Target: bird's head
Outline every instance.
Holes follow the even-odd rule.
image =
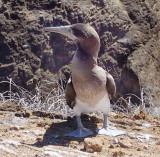
[[[66,26],[52,27],[45,27],[44,30],[46,31],[58,33],[64,35],[68,37],[74,41],[75,41],[79,49],[84,53],[88,55],[92,55],[97,57],[98,55],[99,50],[100,46],[100,41],[99,36],[93,27],[92,27],[88,24],[79,23],[75,24]]]

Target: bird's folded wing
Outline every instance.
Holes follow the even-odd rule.
[[[116,87],[115,82],[112,76],[107,72],[106,73],[107,80],[106,83],[106,88],[108,92],[110,100],[111,99],[113,99],[114,95],[115,97],[116,91]]]
[[[73,108],[75,104],[75,100],[76,94],[72,83],[72,79],[70,78],[68,81],[65,91],[65,93],[66,103],[67,103],[69,107],[73,109]]]

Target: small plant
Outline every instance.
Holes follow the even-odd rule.
[[[7,103],[8,102],[12,102],[22,107],[27,108],[33,110],[40,110],[49,112],[58,113],[66,115],[71,115],[72,113],[72,111],[66,104],[64,96],[64,89],[62,88],[62,84],[61,86],[56,79],[52,78],[52,81],[46,80],[41,81],[37,86],[35,90],[35,92],[31,92],[15,84],[12,80],[12,78],[7,78],[7,80],[5,81],[1,81],[0,84],[4,83],[8,83],[9,85],[9,90],[4,92],[5,93],[0,93],[0,98],[1,104]],[[12,88],[16,89],[14,93],[13,91]]]
[[[160,116],[160,108],[156,107],[154,104],[151,96],[144,94],[146,93],[145,90],[146,90],[145,88],[141,88],[140,97],[137,96],[137,95],[130,93],[126,95],[127,97],[125,98],[121,97],[112,105],[111,106],[111,110],[118,112],[122,112],[132,114],[136,113],[136,112],[141,110],[148,114],[156,117]],[[131,98],[133,97],[139,100],[140,103],[138,104],[134,104],[131,102]]]
[[[61,85],[57,79],[53,77],[48,78],[50,79],[43,80],[38,84],[34,92],[31,92],[19,86],[12,81],[12,78],[7,78],[7,80],[5,81],[1,81],[0,84],[7,83],[9,86],[9,90],[4,92],[5,93],[0,93],[0,105],[8,102],[12,102],[24,108],[27,108],[33,110],[38,110],[66,115],[68,115],[72,116],[73,114],[73,110],[69,108],[66,104],[65,97],[65,92],[63,86],[63,82],[60,78]],[[145,90],[146,89],[142,88],[140,97],[134,94],[127,94],[127,98],[120,97],[115,103],[111,105],[111,111],[117,112],[121,112],[129,114],[134,114],[137,110],[142,110],[147,113],[156,116],[160,116],[160,109],[155,107],[151,98],[146,96],[145,94]],[[131,96],[137,98],[140,102],[140,104],[132,104],[131,100]],[[92,114],[100,115],[102,113],[98,111]],[[146,101],[149,106],[150,107],[146,108]],[[17,92],[12,92],[15,91]]]

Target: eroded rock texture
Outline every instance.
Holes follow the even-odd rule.
[[[0,80],[4,80],[8,77],[12,77],[14,82],[30,90],[34,89],[38,81],[43,78],[43,72],[48,70],[53,73],[57,73],[61,71],[68,77],[69,65],[76,48],[73,42],[63,36],[56,34],[49,34],[43,31],[43,26],[53,26],[66,25],[80,22],[89,23],[95,28],[99,35],[101,40],[101,47],[98,60],[100,65],[109,71],[115,78],[117,86],[117,93],[116,100],[120,97],[127,98],[130,92],[132,95],[131,102],[139,104],[139,100],[134,95],[140,96],[142,87],[147,97],[146,104],[160,105],[160,42],[160,22],[160,4],[159,0],[109,0],[111,1],[103,0],[45,0],[41,1],[27,0],[1,0],[0,3]],[[0,87],[4,92],[7,88],[7,84]]]

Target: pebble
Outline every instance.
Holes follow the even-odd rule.
[[[39,130],[34,130],[34,132],[33,133],[37,136],[43,136],[44,134],[45,133]]]
[[[143,145],[145,146],[142,148],[147,150],[149,147],[147,145]]]
[[[121,157],[125,156],[125,153],[121,151],[117,151],[113,153],[113,157]]]
[[[103,121],[103,119],[99,116],[94,116],[90,117],[90,118],[93,123],[102,123]]]
[[[119,142],[117,138],[113,140],[113,144],[118,144],[118,142]]]
[[[133,128],[133,130],[140,131],[144,128],[141,128],[137,126]]]
[[[86,151],[91,153],[92,152],[101,152],[102,150],[102,146],[103,148],[104,143],[103,139],[99,138],[85,138],[84,143],[84,148]]]
[[[78,146],[80,146],[78,141],[70,141],[69,143],[69,147],[78,149]]]
[[[126,140],[127,141],[119,141],[118,144],[123,148],[128,148],[132,146],[131,143]]]
[[[153,135],[145,134],[141,134],[138,136],[136,136],[138,140],[143,141],[148,141],[152,136]]]
[[[89,148],[88,147],[86,151],[89,153],[93,153],[95,151],[93,149]]]
[[[29,46],[30,45],[26,44],[21,47],[25,48],[28,48]]]
[[[11,125],[10,130],[19,130],[20,128],[21,127],[17,125],[16,126],[12,126]]]
[[[79,142],[77,141],[70,141],[70,143],[68,144],[79,145]]]
[[[114,149],[114,145],[112,144],[110,144],[109,148],[110,148]]]
[[[22,117],[26,118],[31,116],[31,112],[24,112],[26,113],[20,112],[18,112],[14,114],[16,115],[14,116],[18,117]]]
[[[131,133],[127,135],[132,139],[137,139],[142,142],[147,141],[151,138],[152,138],[152,135],[149,134],[145,134],[139,133],[139,135],[136,135],[135,133]]]
[[[37,139],[35,139],[39,142],[42,142],[43,140],[43,138],[41,137],[37,137]]]
[[[140,111],[136,111],[133,116],[133,118],[137,120],[144,119],[152,119],[152,117],[151,117],[142,110],[138,110]]]
[[[141,148],[137,148],[137,151],[141,151]]]
[[[148,128],[152,125],[148,123],[147,123],[143,123],[142,126],[142,128]]]
[[[160,141],[159,141],[155,143],[157,144],[155,145],[160,145]]]
[[[44,125],[46,126],[43,128],[47,129],[51,126],[48,125]]]
[[[21,132],[27,134],[32,131],[27,130],[24,130],[24,131]]]

